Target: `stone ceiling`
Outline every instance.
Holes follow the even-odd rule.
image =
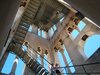
[[[42,30],[47,31],[55,24],[64,16],[68,14],[67,13],[70,11],[68,9],[56,0],[41,0],[41,4],[40,8],[39,8],[35,18],[34,17],[34,22],[32,22]]]

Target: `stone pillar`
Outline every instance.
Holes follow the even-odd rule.
[[[9,53],[8,52],[5,52],[4,56],[3,54],[3,57],[0,62],[0,73],[4,65]]]
[[[49,53],[49,56],[48,56],[50,63],[54,63],[55,58],[54,57],[54,50],[51,44],[49,46],[48,44],[49,50],[48,49]]]
[[[50,39],[49,34],[50,33],[46,32],[46,38],[49,40]]]
[[[41,59],[41,65],[44,67],[44,55],[42,54],[42,57],[40,56],[41,57],[40,59]],[[43,57],[43,58],[42,58]]]
[[[40,35],[42,38],[42,30],[40,28]]]
[[[38,27],[36,27],[36,33],[38,36]]]
[[[33,24],[32,25],[32,33],[36,33],[34,34],[38,35],[38,27]]]
[[[69,66],[65,56],[64,54],[64,50],[59,52],[61,52],[61,53],[66,66]],[[71,73],[71,71],[69,67],[65,68],[67,69],[67,73]]]
[[[16,57],[14,61],[14,62],[10,75],[15,75],[16,68],[18,63],[18,57]]]
[[[76,30],[79,32],[81,32],[79,28],[77,26]]]
[[[27,66],[25,64],[24,69],[25,67],[23,75],[28,75],[28,73]]]
[[[54,56],[55,60],[54,63],[56,63],[60,64],[60,62],[58,56],[58,51],[56,52],[54,52]]]

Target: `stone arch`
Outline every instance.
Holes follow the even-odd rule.
[[[86,61],[87,59],[87,57],[84,51],[84,45],[87,39],[93,35],[96,34],[95,32],[91,31],[86,31],[88,32],[84,33],[78,42],[78,49],[80,53],[83,57]]]
[[[83,49],[84,49],[84,52],[87,57],[88,58],[92,56],[100,46],[100,34],[95,34],[93,35],[88,38],[87,39],[85,42]]]
[[[80,47],[81,45],[82,49],[86,40],[87,39],[91,36],[95,34],[95,33],[91,31],[87,31],[81,38],[81,39],[78,43]],[[85,38],[85,40],[82,39]]]

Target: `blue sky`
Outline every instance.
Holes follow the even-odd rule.
[[[100,35],[93,35],[87,39],[85,44],[84,47],[84,51],[86,55],[88,58],[93,55],[93,54],[100,46]]]
[[[83,21],[80,21],[78,25],[79,30],[82,31],[86,25]],[[74,40],[79,34],[79,31],[75,29],[74,29],[71,34],[73,37]]]
[[[100,46],[100,34],[98,35],[93,35],[86,40],[84,47],[84,51],[86,55],[88,58],[92,55],[93,55],[93,54]],[[2,74],[3,73],[9,74],[11,71],[15,57],[17,56],[15,55],[10,53],[8,56],[8,57],[2,70]],[[25,64],[24,63],[21,59],[18,59],[18,63],[17,68],[15,73],[17,74],[15,75],[22,75],[23,73],[23,68]],[[68,54],[66,50],[65,51],[65,46],[64,48],[64,53],[66,57],[66,59],[68,62],[68,64],[71,60],[71,59]],[[61,62],[61,66],[65,66],[65,62],[64,64],[62,56],[60,52],[58,52],[58,57],[59,57]],[[85,26],[85,23],[82,21],[81,21],[78,26],[81,31]],[[72,35],[74,38],[74,39],[78,36],[79,32],[76,30],[75,29],[72,33]],[[40,56],[38,56],[39,60],[38,58],[38,62],[42,63],[40,61]],[[71,71],[73,72],[76,70],[73,68],[71,68]],[[72,61],[69,65],[70,66],[74,65],[73,64]],[[44,60],[45,64],[47,64],[46,60],[45,62]],[[45,67],[48,69],[46,65]],[[45,58],[47,59],[46,55]],[[40,32],[39,33],[40,35]],[[65,70],[64,71],[65,73]]]

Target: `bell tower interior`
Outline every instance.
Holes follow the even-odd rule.
[[[0,10],[1,8],[0,15],[0,45],[0,75],[100,75],[100,23],[100,18],[97,18],[100,16],[99,12],[100,12],[98,4],[100,1],[96,0],[95,2],[93,1],[83,1],[83,0],[80,2],[79,0],[75,1],[71,0],[8,0],[10,1],[1,0],[0,3]]]

